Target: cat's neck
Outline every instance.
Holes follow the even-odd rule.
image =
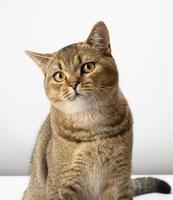
[[[120,92],[109,105],[107,104],[103,106],[94,108],[88,111],[72,114],[68,114],[64,113],[53,106],[51,106],[50,116],[52,129],[54,133],[64,137],[69,140],[84,141],[94,140],[94,138],[111,136],[116,134],[129,124],[129,122],[131,126],[131,114],[125,99]]]

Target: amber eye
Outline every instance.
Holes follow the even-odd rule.
[[[65,74],[62,72],[58,72],[53,75],[55,76],[53,76],[55,81],[60,82],[64,81],[65,78]]]
[[[83,71],[84,73],[88,73],[92,72],[95,68],[95,67],[94,63],[87,63],[83,65]]]

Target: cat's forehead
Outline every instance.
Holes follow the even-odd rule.
[[[82,45],[73,44],[68,46],[67,46],[58,51],[57,58],[57,59],[62,61],[66,66],[68,66],[72,64],[80,64],[81,60],[80,50],[82,49]]]
[[[94,49],[89,46],[84,44],[85,43],[75,43],[77,44],[72,44],[61,49],[57,52],[56,53],[54,59],[56,61],[62,62],[64,66],[64,67],[68,67],[72,65],[75,66],[76,66],[84,62],[89,62],[93,60],[93,59],[97,59],[99,57],[99,53],[94,50]]]

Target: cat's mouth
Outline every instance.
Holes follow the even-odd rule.
[[[73,89],[71,92],[71,94],[68,100],[73,101],[78,100],[82,99],[80,100],[87,98],[87,96],[84,92],[77,88],[78,89]]]
[[[76,97],[80,95],[82,94],[79,94],[77,91],[75,95]]]
[[[79,97],[80,96],[82,95],[77,91],[75,89],[74,94],[72,100],[73,100]]]

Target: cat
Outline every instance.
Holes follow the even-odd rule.
[[[36,143],[32,158],[30,181],[22,200],[121,200],[132,200],[134,196],[151,192],[170,193],[172,189],[167,182],[151,177],[130,179],[131,175],[132,144],[133,140],[133,121],[131,112],[128,104],[119,87],[118,74],[117,66],[111,54],[111,49],[108,29],[103,21],[101,21],[95,24],[86,41],[70,45],[52,54],[43,54],[26,51],[27,55],[40,67],[44,75],[44,86],[46,93],[51,105],[50,111],[40,130]]]

